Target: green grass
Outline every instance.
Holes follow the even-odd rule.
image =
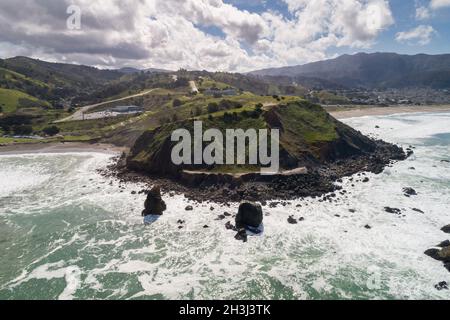
[[[330,116],[324,109],[319,106],[311,104],[307,102],[302,102],[298,103],[290,103],[287,105],[276,110],[280,115],[280,117],[284,130],[290,135],[297,138],[293,140],[304,139],[305,142],[311,144],[321,142],[328,142],[337,139],[336,128],[333,121],[330,121]]]
[[[40,101],[40,100],[25,93],[16,90],[6,89],[0,88],[0,107],[1,105],[4,113],[10,113],[15,112],[18,108],[28,106],[34,106],[51,107],[47,102]]]
[[[228,84],[217,81],[215,81],[209,78],[204,78],[203,80],[195,81],[197,86],[199,90],[202,89],[204,89],[217,88],[221,90],[228,88],[232,88],[232,86],[228,85]]]
[[[4,137],[0,137],[0,145],[4,145],[20,143],[32,143],[41,142],[42,140],[31,139],[19,138]]]
[[[48,87],[48,85],[41,81],[34,79],[28,77],[22,74],[18,73],[14,71],[3,68],[0,67],[0,78],[2,78],[16,85],[20,83],[30,84],[35,86],[44,87]]]

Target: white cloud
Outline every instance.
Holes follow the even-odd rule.
[[[450,7],[450,0],[431,0],[430,7],[433,9],[438,9],[446,7]]]
[[[432,26],[421,25],[417,27],[408,31],[400,32],[396,34],[396,39],[398,42],[412,44],[426,45],[430,43],[432,36],[436,33]]]
[[[416,8],[416,19],[422,21],[422,20],[426,20],[430,18],[431,16],[430,9],[424,6],[420,6]]]
[[[388,0],[284,0],[289,8],[292,17],[288,18],[271,11],[260,13],[249,12],[218,0],[106,0],[102,1],[80,0],[49,0],[43,1],[23,0],[19,2],[0,1],[0,41],[5,44],[0,52],[4,56],[17,53],[57,61],[73,62],[108,67],[134,66],[139,67],[178,68],[237,71],[245,71],[265,67],[304,63],[326,58],[328,49],[336,47],[366,48],[372,46],[380,33],[394,23]],[[67,30],[66,25],[66,9],[71,4],[79,5],[82,9],[81,30]],[[212,27],[222,32],[219,36],[204,31]]]

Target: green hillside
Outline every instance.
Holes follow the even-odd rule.
[[[267,128],[280,130],[280,164],[283,169],[290,169],[302,166],[312,166],[370,151],[375,148],[375,144],[368,138],[333,118],[321,107],[302,100],[269,106],[263,109],[257,106],[252,108],[243,108],[202,117],[204,130],[211,128],[219,129],[225,135],[225,129],[262,129]],[[175,166],[170,159],[170,152],[176,143],[171,141],[171,133],[178,128],[183,128],[189,130],[193,136],[193,119],[173,122],[143,133],[136,142],[128,158],[128,166],[132,169],[155,174],[177,175],[181,170],[193,170],[231,172],[253,171],[257,169],[247,165],[221,166],[187,165]]]
[[[50,104],[48,102],[42,101],[38,99],[23,92],[16,90],[6,89],[0,88],[0,105],[2,108],[2,112],[6,114],[8,113],[12,113],[16,111],[21,108],[50,108]]]

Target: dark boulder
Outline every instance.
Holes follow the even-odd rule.
[[[448,287],[448,285],[446,281],[442,281],[435,285],[435,288],[439,291],[440,291],[445,289],[446,290],[450,289]]]
[[[433,249],[429,249],[424,252],[424,254],[436,260],[440,260],[438,255],[440,250],[435,248],[431,248]]]
[[[236,227],[230,222],[229,221],[225,224],[225,228],[228,230],[230,230],[237,231]]]
[[[431,257],[436,260],[442,261],[445,263],[450,263],[450,246],[446,246],[448,247],[444,247],[441,249],[434,248],[426,250],[425,253],[427,255]]]
[[[441,228],[441,232],[442,231],[446,233],[450,233],[450,224],[448,225],[447,225]]]
[[[192,211],[193,210],[193,206],[189,205],[187,206],[186,206],[185,210],[188,211]]]
[[[446,263],[444,263],[444,267],[450,272],[450,262]]]
[[[400,215],[401,214],[401,210],[397,208],[385,207],[384,210],[389,213]]]
[[[437,247],[443,248],[446,247],[450,246],[450,241],[448,240],[446,240],[437,245]]]
[[[145,209],[142,212],[142,216],[153,215],[162,215],[163,213],[166,209],[166,205],[164,201],[162,200],[161,195],[160,189],[159,187],[155,187],[148,193],[147,198],[144,204]]]
[[[412,210],[419,213],[423,214],[425,213],[421,210],[416,208],[413,208]]]
[[[416,196],[417,194],[417,193],[413,188],[407,187],[408,188],[403,188],[403,193],[404,191],[405,196],[409,197],[412,196]]]
[[[296,224],[298,223],[296,219],[292,216],[289,216],[289,218],[287,220],[289,224]]]
[[[239,229],[244,228],[248,226],[255,228],[259,227],[263,221],[263,214],[262,209],[260,205],[252,202],[244,202],[239,205],[238,213],[235,218],[236,226]]]
[[[449,263],[450,261],[450,246],[446,246],[448,247],[444,247],[439,251],[438,255],[440,259],[441,260],[445,262],[445,263]]]
[[[235,239],[239,241],[247,242],[247,232],[245,228],[241,228],[241,230],[240,228],[235,236]]]

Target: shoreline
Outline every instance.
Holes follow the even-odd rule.
[[[339,120],[351,118],[373,116],[385,116],[399,114],[403,114],[426,113],[431,112],[435,113],[442,112],[450,112],[450,105],[438,105],[434,106],[389,106],[385,107],[377,106],[348,106],[336,107],[338,106],[329,107],[323,106],[325,110],[331,114],[334,117]]]
[[[0,155],[7,155],[37,153],[59,153],[82,152],[97,152],[117,155],[130,149],[126,147],[119,147],[111,144],[101,143],[77,142],[50,142],[46,143],[40,142],[35,143],[21,143],[5,145],[0,145]],[[439,105],[437,106],[390,106],[386,107],[374,106],[323,106],[324,109],[332,116],[339,120],[358,117],[377,116],[385,116],[399,114],[405,114],[424,113],[431,112],[435,113],[442,112],[450,112],[450,105]]]
[[[116,155],[128,151],[128,148],[115,146],[110,144],[78,142],[58,142],[56,143],[52,142],[50,143],[37,143],[17,144],[13,144],[4,146],[0,146],[0,155],[9,155],[32,154],[62,153],[94,152]]]

